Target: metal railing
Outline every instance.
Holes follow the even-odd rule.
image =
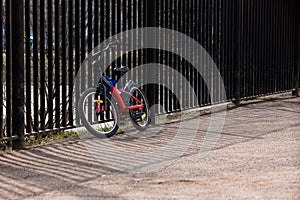
[[[185,34],[197,41],[211,56],[215,62],[223,78],[227,94],[227,101],[233,101],[239,104],[240,99],[288,91],[299,86],[299,38],[296,33],[299,28],[296,18],[300,16],[297,11],[298,1],[294,0],[171,0],[101,0],[97,1],[77,0],[46,0],[29,1],[16,0],[12,1],[0,0],[0,21],[3,29],[0,33],[0,49],[3,53],[0,57],[0,78],[1,82],[0,97],[0,143],[22,149],[24,136],[32,134],[40,134],[75,127],[72,91],[76,74],[87,55],[92,49],[109,37],[127,30],[149,26],[161,27],[175,30]],[[164,109],[159,108],[156,113],[174,112],[195,107],[199,104],[203,106],[220,102],[211,102],[210,95],[202,77],[187,61],[169,52],[157,50],[138,50],[131,52],[116,61],[112,65],[127,65],[131,68],[150,62],[161,63],[172,67],[186,78],[190,83],[198,97],[198,103],[191,98],[186,100],[185,106],[181,106],[171,90],[177,87],[177,80],[171,80],[167,70],[160,70],[157,77],[174,83],[170,89],[160,86],[150,86],[145,88],[146,92],[150,90],[149,100],[151,104],[160,103]],[[197,57],[197,53],[189,50],[189,44],[185,44],[186,53]],[[135,42],[141,42],[138,37],[137,41],[126,41],[130,46]],[[182,89],[182,96],[188,96],[187,90]],[[177,38],[164,38],[175,43]],[[163,37],[157,41],[164,45]]]

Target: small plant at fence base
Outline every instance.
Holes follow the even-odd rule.
[[[46,144],[53,141],[62,140],[68,138],[73,138],[77,137],[80,133],[79,132],[65,131],[59,131],[61,132],[46,134],[48,135],[40,135],[32,136],[28,136],[25,138],[25,142],[26,146],[30,147],[31,146],[45,145]]]

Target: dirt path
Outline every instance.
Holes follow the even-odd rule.
[[[0,156],[0,199],[107,199],[300,199],[300,98],[282,97],[258,103],[250,103],[235,109],[228,110],[224,129],[217,144],[207,157],[200,158],[198,152],[202,135],[209,123],[210,119],[209,115],[201,117],[201,127],[198,131],[197,137],[186,153],[181,157],[162,169],[146,173],[125,173],[112,170],[94,159],[85,148],[80,139],[74,139],[61,142],[57,142],[28,150],[6,154]],[[165,141],[177,127],[176,123],[170,123],[163,134],[147,140],[147,146],[154,147]],[[118,135],[113,139],[120,144],[124,143],[133,148],[135,141],[124,140],[125,135]]]

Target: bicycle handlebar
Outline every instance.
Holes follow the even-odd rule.
[[[116,40],[108,44],[108,46],[114,46],[119,44],[119,40]]]
[[[103,49],[93,55],[94,56],[101,54],[100,55],[102,54],[116,45],[120,44],[119,43],[118,39],[117,41],[116,39],[115,41],[108,43],[108,45]]]

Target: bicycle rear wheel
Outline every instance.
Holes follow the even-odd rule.
[[[130,110],[129,111],[130,118],[135,128],[141,131],[146,130],[148,126],[150,123],[150,119],[149,104],[146,97],[145,93],[141,90],[137,84],[133,84],[131,88],[130,92],[132,96],[129,100],[129,106],[132,106],[140,104],[132,97],[134,97],[140,101],[144,106],[142,109],[138,109]]]
[[[106,98],[98,93],[96,88],[88,88],[82,95],[79,100],[78,107],[79,114],[83,124],[90,133],[97,137],[104,137],[102,136],[110,137],[114,135],[117,131],[119,127],[119,116],[116,104],[113,98],[110,93],[106,93]],[[106,100],[106,109],[104,103]]]

